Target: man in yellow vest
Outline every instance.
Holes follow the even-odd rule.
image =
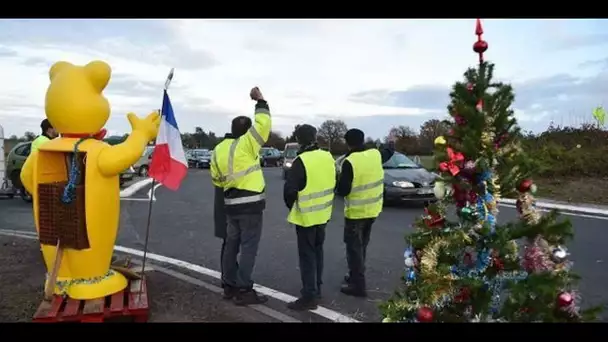
[[[296,229],[300,271],[302,283],[301,297],[295,301],[288,304],[288,308],[295,310],[313,310],[317,308],[317,300],[321,294],[323,266],[323,246],[325,238],[325,227],[332,214],[334,193],[336,178],[335,160],[330,153],[319,148],[316,142],[316,128],[306,124],[298,127],[295,133],[297,141],[300,146],[297,157],[293,162],[284,185],[284,201],[290,211],[287,219],[289,223],[294,224]]]
[[[254,123],[249,117],[240,116],[233,119],[231,129],[232,137],[227,138],[215,147],[211,165],[211,174],[214,184],[219,185],[223,188],[223,197],[227,223],[227,229],[224,250],[222,257],[222,267],[225,299],[234,299],[235,304],[240,305],[260,304],[267,301],[267,297],[258,294],[253,288],[253,282],[251,278],[254,267],[262,231],[263,213],[265,206],[265,183],[259,160],[259,151],[268,139],[271,128],[271,120],[269,107],[259,89],[255,86],[250,93],[251,100],[256,101]]]
[[[349,152],[343,162],[336,190],[337,194],[344,197],[344,213],[345,217],[344,232],[344,241],[346,245],[346,255],[349,272],[340,291],[345,294],[360,297],[366,297],[365,272],[366,251],[370,238],[372,225],[382,210],[383,205],[384,179],[383,164],[394,155],[394,137],[389,136],[389,143],[387,148],[380,149],[372,148],[367,150],[364,146],[364,133],[358,129],[350,129],[346,133],[344,138],[349,148]]]
[[[32,141],[30,153],[32,153],[38,149],[42,144],[51,140],[59,136],[51,124],[48,119],[44,119],[41,123],[40,128],[41,126],[42,134],[37,137],[34,141]]]

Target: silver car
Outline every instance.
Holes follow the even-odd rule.
[[[209,168],[212,156],[211,152],[207,149],[194,149],[188,151],[187,157],[188,165],[189,167],[198,168]]]

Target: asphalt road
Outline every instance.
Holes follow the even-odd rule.
[[[422,206],[408,205],[386,208],[375,223],[368,252],[367,275],[369,297],[365,299],[348,297],[338,291],[346,270],[345,253],[343,239],[343,202],[338,199],[335,204],[333,217],[328,225],[325,246],[324,296],[322,306],[363,321],[376,321],[380,319],[378,305],[383,300],[389,297],[401,283],[400,278],[403,266],[404,235],[412,231],[411,225],[415,218],[422,214]],[[213,236],[213,191],[208,170],[191,170],[178,192],[173,192],[162,187],[156,190],[156,201],[153,206],[151,231],[149,241],[149,251],[219,271],[220,240]],[[264,217],[264,228],[253,279],[261,285],[295,296],[299,294],[301,283],[299,274],[295,230],[286,222],[287,210],[283,203],[281,169],[268,167],[264,172],[267,185],[267,207]],[[608,232],[605,226],[607,218],[568,216],[575,228],[575,239],[568,247],[577,273],[583,277],[579,288],[583,297],[583,305],[590,304],[608,303],[608,296],[603,288],[608,281],[604,263],[608,261]],[[142,250],[144,241],[148,205],[147,201],[121,201],[121,229],[117,244]],[[19,200],[0,200],[0,228],[32,230],[30,208]],[[502,223],[517,219],[515,209],[502,207],[499,218]],[[275,309],[290,314],[284,303],[271,300],[268,305]],[[319,321],[313,314],[291,314],[302,320]],[[149,186],[135,193],[134,198],[146,198]],[[608,314],[603,314],[603,320],[608,320]]]

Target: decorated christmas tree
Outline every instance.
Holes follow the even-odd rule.
[[[478,18],[476,30],[478,38],[472,49],[479,54],[479,66],[466,70],[464,82],[454,84],[448,109],[451,119],[445,121],[450,128],[449,135],[436,138],[434,156],[440,175],[435,185],[435,194],[439,201],[425,208],[425,215],[415,223],[416,231],[406,238],[404,286],[389,300],[380,305],[385,322],[575,322],[593,320],[601,308],[594,308],[583,311],[578,306],[580,299],[575,287],[577,276],[573,274],[564,243],[573,237],[571,223],[566,220],[559,221],[558,212],[550,212],[543,216],[536,210],[533,195],[536,189],[531,177],[535,169],[534,163],[519,146],[520,132],[511,105],[515,101],[511,85],[493,81],[494,65],[484,61],[483,54],[489,46],[482,38],[482,26]],[[517,198],[518,221],[499,226],[497,201],[500,196]],[[452,220],[448,215],[455,208],[456,214]]]

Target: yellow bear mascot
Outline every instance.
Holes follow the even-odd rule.
[[[110,115],[110,104],[102,93],[111,78],[111,67],[103,61],[94,61],[84,66],[78,66],[65,62],[56,62],[49,71],[50,83],[46,95],[45,110],[47,119],[62,136],[42,145],[28,157],[21,171],[21,178],[24,188],[33,195],[33,208],[36,227],[40,238],[40,185],[66,182],[69,177],[69,168],[66,164],[66,157],[77,149],[79,153],[84,154],[82,175],[85,231],[88,242],[85,249],[65,249],[57,275],[57,285],[53,291],[57,294],[66,294],[73,299],[82,300],[98,298],[119,292],[128,285],[124,276],[110,269],[111,259],[119,225],[120,204],[119,175],[139,159],[148,143],[156,138],[161,117],[155,111],[144,119],[140,119],[130,112],[127,116],[133,131],[122,144],[111,146],[93,137],[102,130]],[[54,266],[57,247],[41,243],[44,260],[49,274]]]

